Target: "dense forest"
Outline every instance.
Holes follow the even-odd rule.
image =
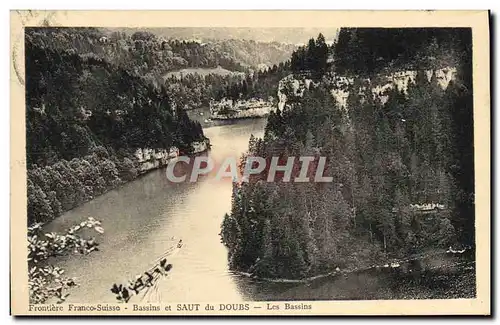
[[[251,138],[246,156],[280,157],[283,165],[291,156],[310,156],[315,158],[309,169],[314,171],[320,157],[327,157],[326,173],[335,180],[331,183],[266,182],[267,170],[252,176],[248,182],[234,184],[231,213],[224,217],[221,234],[222,240],[229,250],[229,268],[262,277],[296,279],[328,272],[338,267],[342,269],[371,265],[453,245],[474,245],[474,200],[472,68],[471,29],[359,29],[349,28],[340,30],[339,38],[326,56],[321,36],[293,54],[291,64],[295,74],[305,74],[317,80],[300,96],[288,92],[286,108],[270,115],[263,139]],[[385,102],[371,92],[382,72],[403,70],[416,69],[416,76],[405,91],[395,87],[386,91],[388,98]],[[347,86],[349,91],[346,108],[338,104],[330,91],[339,86],[328,76],[346,73],[353,77],[353,82]],[[444,88],[438,85],[435,73],[428,77],[426,70],[451,66],[457,68],[457,76]],[[413,207],[430,203],[444,207],[424,214]],[[292,172],[297,177],[300,168],[297,163]]]
[[[448,66],[454,66],[462,64],[470,59],[463,50],[464,46],[471,41],[470,35],[459,28],[342,28],[335,43],[333,52],[336,72],[344,74],[349,73],[364,75],[386,71],[403,70],[432,69]]]
[[[57,40],[73,34],[66,31],[46,37],[40,37],[48,30],[26,28],[26,126],[28,182],[28,222],[45,222],[57,216],[62,212],[96,196],[137,175],[137,167],[131,156],[136,148],[158,148],[167,149],[174,146],[188,152],[192,142],[205,140],[200,124],[190,120],[185,111],[171,104],[170,96],[165,86],[157,87],[144,78],[113,63],[113,60],[86,53],[77,48],[66,49],[46,43],[47,40]],[[78,35],[88,31],[92,36],[93,30],[79,30]]]
[[[111,39],[126,39],[130,36],[135,38],[139,35],[148,35],[148,39],[155,40],[166,41],[170,44],[190,44],[190,48],[194,48],[194,52],[182,51],[174,52],[178,56],[182,56],[191,63],[191,66],[200,66],[195,64],[195,60],[191,60],[186,57],[186,53],[193,58],[196,54],[201,57],[228,58],[232,61],[238,63],[241,67],[246,68],[258,67],[263,65],[270,66],[276,65],[289,59],[291,54],[298,46],[277,41],[261,41],[252,39],[249,35],[242,36],[232,35],[231,31],[233,31],[237,28],[232,28],[223,32],[224,35],[210,35],[212,28],[203,29],[198,27],[196,31],[190,30],[182,32],[183,28],[158,28],[142,29],[138,30],[125,28],[111,28],[102,31]],[[218,64],[232,71],[228,65]],[[200,60],[209,63],[212,59]],[[224,63],[224,60],[218,60]]]
[[[329,47],[326,43],[325,37],[320,33],[317,38],[318,39],[311,38],[306,46],[301,46],[298,50],[293,52],[291,58],[291,68],[294,73],[298,74],[306,72],[309,73],[310,77],[317,79],[324,75],[327,71],[329,64]]]
[[[203,134],[200,124],[189,120],[185,110],[209,105],[210,101],[226,98],[236,99],[267,98],[276,95],[279,80],[290,72],[289,62],[282,62],[296,47],[291,45],[240,40],[225,40],[202,43],[196,40],[167,39],[147,31],[130,31],[93,28],[27,28],[25,35],[26,52],[27,154],[30,222],[49,220],[60,213],[96,196],[137,175],[137,167],[130,155],[136,148],[169,148],[174,146],[186,152],[192,142],[202,140]],[[195,72],[185,74],[176,72],[190,69]],[[206,72],[219,69],[228,73]]]
[[[28,30],[27,37],[34,44],[40,47],[60,51],[65,51],[89,58],[100,59],[126,70],[130,74],[144,79],[158,88],[165,86],[171,95],[172,103],[185,109],[190,109],[208,105],[210,100],[219,100],[223,98],[266,98],[276,95],[278,81],[290,71],[288,59],[296,46],[274,42],[268,43],[249,40],[216,40],[205,43],[195,40],[182,40],[162,37],[148,31],[136,31],[132,33],[126,29],[110,30],[91,28],[44,28]],[[174,74],[185,70],[193,72],[182,74]],[[225,74],[216,72],[220,68]]]
[[[210,101],[219,101],[223,99],[260,99],[267,100],[271,97],[276,97],[278,90],[279,81],[290,73],[290,61],[286,61],[267,69],[254,71],[246,74],[230,74],[224,75],[211,73],[206,75],[202,75],[196,73],[184,75],[171,75],[165,79],[165,84],[169,94],[174,98],[176,105],[188,109],[209,106]]]
[[[38,45],[59,50],[71,50],[80,54],[91,54],[101,58],[105,58],[112,63],[143,76],[149,74],[159,78],[168,72],[192,67],[201,68],[214,68],[219,66],[231,71],[243,71],[262,62],[253,61],[257,64],[251,64],[240,57],[249,57],[256,60],[256,53],[259,49],[256,42],[254,47],[244,42],[227,41],[222,44],[210,43],[205,44],[194,40],[166,39],[146,31],[137,31],[130,35],[124,32],[117,31],[110,33],[105,30],[96,28],[36,28],[29,31],[33,36],[32,41]],[[242,54],[247,47],[248,53]],[[267,42],[261,46],[269,46]],[[286,50],[292,52],[293,48]]]

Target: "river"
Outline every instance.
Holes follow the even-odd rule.
[[[66,270],[66,276],[73,277],[80,286],[71,290],[66,302],[117,302],[110,290],[113,283],[124,283],[145,271],[154,260],[182,239],[184,246],[168,261],[174,265],[167,278],[163,279],[144,302],[180,302],[219,301],[235,302],[249,300],[291,300],[404,298],[408,290],[417,292],[410,297],[426,296],[441,297],[435,289],[435,280],[428,284],[420,278],[405,278],[406,287],[401,285],[400,279],[395,282],[393,275],[364,273],[326,278],[305,284],[273,283],[246,278],[232,273],[227,266],[227,250],[220,241],[219,233],[223,215],[231,210],[231,180],[218,181],[201,177],[198,182],[173,184],[167,181],[165,170],[159,168],[64,214],[45,227],[49,231],[61,231],[89,217],[93,217],[101,221],[106,233],[96,236],[100,245],[98,251],[85,256],[69,256],[57,258],[57,264]],[[249,119],[204,129],[205,135],[210,138],[213,147],[207,154],[218,163],[225,157],[239,157],[247,148],[250,135],[263,136],[266,119]],[[444,284],[444,294],[449,292]]]

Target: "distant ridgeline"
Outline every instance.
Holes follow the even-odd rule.
[[[431,250],[446,249],[450,244],[474,245],[474,201],[472,59],[470,29],[349,29],[340,29],[338,40],[325,55],[321,37],[292,55],[291,68],[295,72],[280,83],[279,110],[270,113],[263,140],[251,138],[247,155],[269,157],[281,154],[283,164],[289,156],[327,156],[326,174],[334,178],[333,183],[263,182],[266,172],[251,177],[250,182],[234,185],[231,213],[224,218],[221,234],[224,244],[228,247],[230,268],[264,278],[300,279],[338,269],[346,269],[376,264]]]
[[[145,155],[138,156],[137,151],[142,149],[161,153],[147,159],[164,159],[163,154],[173,148],[177,151],[190,153],[207,144],[200,124],[190,120],[185,111],[171,106],[170,95],[165,88],[155,86],[139,72],[133,73],[117,64],[113,52],[103,52],[99,55],[88,54],[95,49],[89,48],[100,34],[93,29],[83,29],[73,33],[74,29],[38,29],[27,28],[25,44],[26,54],[26,126],[28,181],[28,222],[47,222],[63,212],[91,199],[124,182],[133,179],[144,169],[141,163]],[[69,38],[75,43],[67,43]],[[160,165],[153,162],[151,166]]]
[[[283,69],[284,63],[297,46],[275,42],[269,43],[241,40],[214,40],[205,42],[200,40],[184,40],[168,39],[146,31],[131,32],[126,29],[68,28],[37,28],[29,30],[27,37],[33,43],[41,47],[58,51],[63,50],[91,58],[102,59],[122,68],[131,74],[145,79],[159,87],[165,86],[173,102],[178,106],[189,109],[208,105],[210,99],[233,98],[240,96],[249,97],[266,98],[270,95],[268,85],[279,81],[280,77],[270,77],[278,68]]]

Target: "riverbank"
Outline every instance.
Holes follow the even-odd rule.
[[[274,283],[305,283],[329,277],[342,275],[346,276],[355,273],[360,273],[375,270],[378,272],[392,271],[402,273],[420,272],[427,271],[434,269],[449,267],[449,263],[450,257],[458,257],[469,256],[472,251],[470,248],[458,252],[452,253],[443,249],[438,249],[431,252],[409,257],[404,259],[392,259],[377,265],[373,264],[351,268],[342,269],[337,268],[329,272],[307,277],[300,279],[274,278],[260,277],[248,272],[233,271],[234,274],[254,279],[258,281],[262,281]]]
[[[420,273],[397,273],[393,270],[381,271],[368,271],[327,277],[305,283],[274,283],[260,281],[243,277],[238,278],[239,285],[247,290],[246,297],[256,301],[325,300],[329,301],[356,300],[403,300],[426,299],[472,299],[476,297],[476,289],[475,262],[436,269]]]
[[[220,118],[215,117],[211,116],[210,109],[209,107],[199,107],[186,111],[188,115],[191,120],[199,122],[202,126],[204,130],[209,128],[231,124],[240,121],[256,119],[266,119],[269,113],[260,114],[249,116],[239,116],[235,117],[223,116],[221,114]]]
[[[267,107],[252,108],[244,110],[235,110],[222,114],[218,114],[216,113],[212,114],[210,118],[213,120],[233,120],[253,118],[263,118],[268,116],[272,112],[276,110],[274,107],[270,106],[265,106]]]
[[[263,115],[254,115],[248,116],[232,117],[228,116],[224,117],[213,118],[212,120],[220,122],[232,122],[240,120],[253,119],[260,119],[265,118],[270,114],[265,114]]]
[[[40,223],[44,224],[57,218],[65,212],[69,211],[143,175],[148,172],[164,166],[171,160],[181,154],[189,155],[202,153],[210,148],[210,142],[207,137],[202,140],[192,143],[189,148],[182,150],[177,149],[171,150],[138,149],[133,153],[128,153],[120,156],[102,147],[95,148],[91,154],[68,161],[63,159],[52,165],[40,167],[35,166],[27,171],[29,196],[28,205],[28,224]]]
[[[270,100],[265,101],[261,99],[254,98],[247,100],[234,100],[225,98],[217,102],[211,102],[209,108],[209,115],[211,120],[232,120],[250,118],[260,118],[268,116],[272,112],[276,110],[276,105]]]
[[[74,278],[81,286],[71,289],[67,303],[99,302],[104,303],[116,303],[116,298],[110,290],[113,283],[126,283],[152,266],[155,259],[168,251],[182,238],[183,247],[174,255],[166,258],[173,266],[170,275],[160,282],[146,299],[152,302],[176,301],[180,302],[217,301],[241,301],[241,294],[236,285],[234,276],[227,272],[227,251],[220,241],[219,233],[222,217],[231,207],[232,181],[214,181],[208,178],[201,178],[196,182],[173,183],[167,180],[165,169],[154,169],[62,215],[46,226],[43,231],[60,233],[89,216],[100,220],[105,233],[97,239],[100,251],[84,256],[62,256],[54,260],[54,264],[65,270],[65,276]],[[204,130],[205,135],[213,146],[205,155],[216,161],[220,161],[229,156],[238,157],[245,151],[251,134],[262,137],[266,120],[246,120]],[[89,232],[89,237],[96,234]]]
[[[268,279],[248,276],[248,274],[234,273],[241,287],[252,288],[248,295],[253,300],[259,301],[316,300],[347,300],[398,299],[437,299],[470,298],[476,297],[476,284],[475,261],[465,254],[449,254],[441,250],[441,255],[427,256],[422,260],[421,269],[410,271],[403,262],[399,263],[392,262],[362,269],[346,270],[300,280]]]

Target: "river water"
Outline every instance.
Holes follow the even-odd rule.
[[[66,213],[46,226],[48,231],[61,231],[91,216],[100,220],[106,233],[96,236],[101,249],[86,256],[70,256],[57,258],[57,264],[66,270],[66,276],[73,277],[80,286],[71,290],[67,302],[93,303],[102,302],[116,302],[114,295],[109,291],[113,283],[126,283],[149,268],[154,260],[182,239],[183,245],[168,261],[173,264],[173,269],[142,302],[187,302],[206,301],[235,302],[247,300],[291,300],[405,298],[400,281],[393,281],[392,275],[364,273],[323,279],[306,284],[272,283],[257,280],[234,274],[227,268],[227,250],[220,241],[219,233],[223,215],[231,210],[231,180],[219,181],[202,177],[198,182],[173,184],[167,181],[165,170],[160,168],[151,172]],[[247,148],[250,135],[263,136],[266,119],[248,119],[205,129],[206,136],[210,138],[213,148],[207,153],[216,163],[227,157],[239,157]],[[404,280],[408,288],[417,292],[412,297],[422,294],[427,297],[434,294],[435,282],[428,284],[420,279],[413,278]]]

